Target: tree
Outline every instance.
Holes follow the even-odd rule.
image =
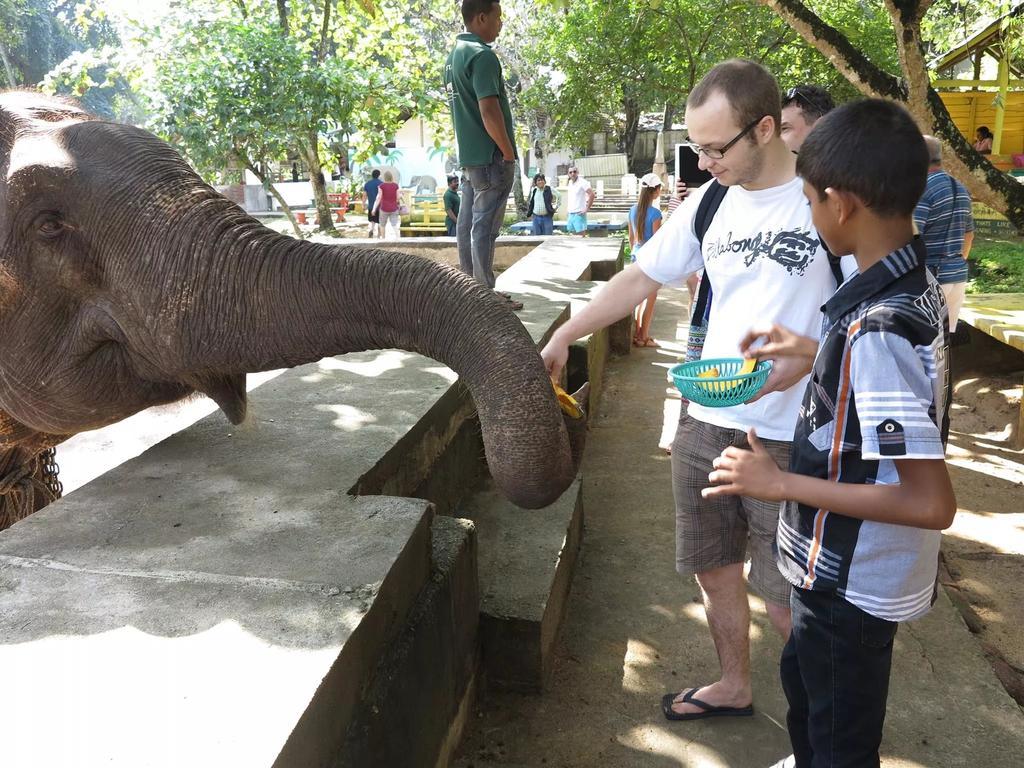
[[[156,131],[181,147],[194,166],[210,175],[237,165],[250,170],[272,194],[299,233],[292,211],[265,173],[268,162],[285,156],[297,137],[306,137],[326,127],[316,116],[330,114],[344,120],[364,88],[339,59],[313,66],[305,50],[289,38],[282,38],[275,24],[259,22],[251,17],[244,24],[223,18],[191,25],[177,36],[177,42],[156,68],[152,106]]]
[[[798,0],[758,0],[778,14],[806,41],[829,59],[850,83],[863,95],[891,99],[903,103],[925,131],[939,137],[951,151],[944,156],[944,165],[966,185],[974,198],[984,202],[1005,215],[1019,231],[1024,232],[1024,187],[994,167],[987,158],[977,153],[955,125],[939,95],[931,85],[926,58],[929,43],[924,39],[925,15],[933,4],[933,0],[884,0],[884,7],[876,0],[862,3],[862,11],[869,8],[888,17],[897,54],[898,76],[873,60],[835,24],[831,23],[805,3]],[[961,8],[967,13],[967,5],[952,0],[943,6],[948,17]],[[977,15],[980,3],[971,3],[971,12]],[[819,3],[823,14],[829,10],[828,4]],[[997,3],[983,3],[991,10]],[[942,26],[932,26],[930,30],[938,32]]]
[[[73,87],[89,80],[92,89],[88,99],[83,99],[84,106],[96,114],[107,117],[114,117],[116,101],[128,90],[126,84],[108,76],[106,55],[97,56],[88,52],[119,45],[119,37],[104,12],[94,0],[0,0],[0,87],[41,86],[53,92],[82,96],[86,89]],[[67,75],[72,84],[48,80],[48,73],[70,61],[67,70],[74,70],[74,75]]]
[[[439,0],[421,0],[410,4],[389,0],[368,11],[365,3],[340,5],[334,0],[307,0],[247,6],[244,1],[209,0],[174,12],[161,23],[146,30],[148,58],[159,62],[153,75],[140,65],[142,86],[151,94],[159,131],[184,142],[189,159],[208,174],[237,161],[264,179],[261,170],[268,161],[284,157],[291,149],[299,152],[309,171],[322,230],[334,231],[321,172],[328,159],[354,145],[357,160],[381,152],[386,141],[411,114],[429,115],[439,107],[433,79],[440,83],[440,63],[434,63],[425,41]],[[407,23],[407,15],[416,15],[415,23]]]
[[[633,172],[633,150],[642,112],[665,112],[665,123],[684,102],[691,88],[715,61],[742,54],[767,62],[796,46],[806,47],[786,25],[752,0],[729,0],[714,5],[699,0],[627,0],[610,4],[602,0],[581,0],[562,7],[549,1],[547,14],[534,25],[536,42],[525,54],[530,61],[547,63],[547,67],[523,95],[530,108],[552,117],[551,138],[567,146],[584,147],[592,133],[611,126]]]

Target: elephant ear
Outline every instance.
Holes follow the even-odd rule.
[[[245,373],[235,375],[213,375],[193,380],[188,382],[193,388],[205,394],[217,403],[228,419],[234,424],[239,424],[245,419],[247,407],[246,382]]]

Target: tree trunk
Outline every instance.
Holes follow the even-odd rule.
[[[266,177],[248,158],[244,158],[243,162],[248,170],[254,174],[275,199],[289,220],[297,237],[301,238],[302,234],[293,212],[280,193],[272,183],[268,181]]]
[[[625,122],[621,137],[623,149],[627,157],[627,168],[635,174],[640,175],[633,166],[633,160],[640,116],[640,107],[636,100],[628,96],[623,99],[623,105],[625,116]]]
[[[311,129],[304,141],[300,143],[300,149],[306,162],[314,195],[314,202],[317,210],[319,223],[318,230],[336,236],[340,235],[334,225],[328,200],[323,175],[323,170],[318,151],[318,137],[315,129]]]
[[[6,48],[1,40],[0,43],[0,60],[2,60],[4,69],[10,88],[17,88],[19,84],[16,77],[8,56]]]
[[[330,27],[331,10],[335,0],[324,0],[324,8],[321,28],[320,39],[317,55],[317,64],[322,63],[326,57],[330,37],[329,33]]]
[[[939,95],[929,84],[928,71],[921,44],[920,20],[931,4],[930,0],[886,0],[886,6],[894,26],[903,78],[898,79],[884,71],[868,59],[841,33],[826,23],[799,0],[758,0],[778,14],[807,42],[831,61],[840,73],[865,96],[892,99],[903,103],[925,132],[933,134],[945,143],[947,150],[943,155],[945,168],[966,186],[974,199],[983,202],[1003,214],[1020,232],[1024,234],[1024,186],[998,170],[983,156],[979,154],[956,127]]]
[[[516,210],[520,218],[526,218],[528,214],[525,194],[523,189],[521,168],[520,164],[522,160],[517,158],[515,165],[515,174],[513,182],[513,193]]]
[[[286,0],[277,0],[277,5],[279,24],[282,36],[287,36],[289,32],[288,13]]]
[[[671,104],[666,103],[664,111],[663,122],[663,131],[667,132],[671,130],[675,115],[675,106]]]

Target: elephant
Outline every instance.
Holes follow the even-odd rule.
[[[148,407],[203,393],[212,398],[231,422],[240,423],[246,415],[245,374],[314,362],[329,355],[396,347],[440,360],[458,373],[477,405],[488,466],[497,488],[519,507],[538,508],[552,503],[575,478],[585,438],[585,420],[561,410],[535,343],[502,299],[463,273],[428,259],[381,250],[311,243],[273,232],[207,185],[171,146],[141,128],[98,119],[70,100],[17,89],[0,93],[0,407],[0,485],[53,446],[79,432],[106,426]],[[35,478],[43,503],[47,484]]]

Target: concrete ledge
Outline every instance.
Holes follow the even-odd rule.
[[[464,507],[463,513],[475,522],[480,540],[481,632],[484,666],[489,683],[505,688],[529,691],[542,691],[551,671],[553,646],[564,617],[583,530],[582,483],[578,478],[556,503],[542,510],[524,510],[517,508],[493,491],[482,492]]]
[[[8,701],[17,703],[3,720],[0,765],[47,768],[55,766],[234,765],[326,765],[341,746],[342,737],[377,660],[401,627],[430,571],[430,508],[418,500],[323,498],[320,506],[277,510],[246,498],[232,515],[207,509],[204,522],[187,516],[188,493],[145,504],[146,483],[115,487],[118,471],[98,481],[125,505],[98,508],[72,496],[9,529],[0,540],[0,668]]]
[[[346,246],[390,250],[413,255],[419,255],[456,266],[460,265],[456,238],[444,236],[438,237],[404,237],[397,240],[363,239],[347,238],[340,242]],[[494,268],[497,272],[505,271],[548,239],[547,237],[503,236],[496,241]],[[312,241],[338,245],[339,239],[317,236],[313,236]]]
[[[379,665],[374,680],[350,729],[337,768],[360,768],[377,765],[395,768],[446,765],[460,738],[475,691],[478,656],[479,591],[478,587],[475,530],[471,521],[439,517],[434,520],[433,543],[433,570],[403,631]]]

